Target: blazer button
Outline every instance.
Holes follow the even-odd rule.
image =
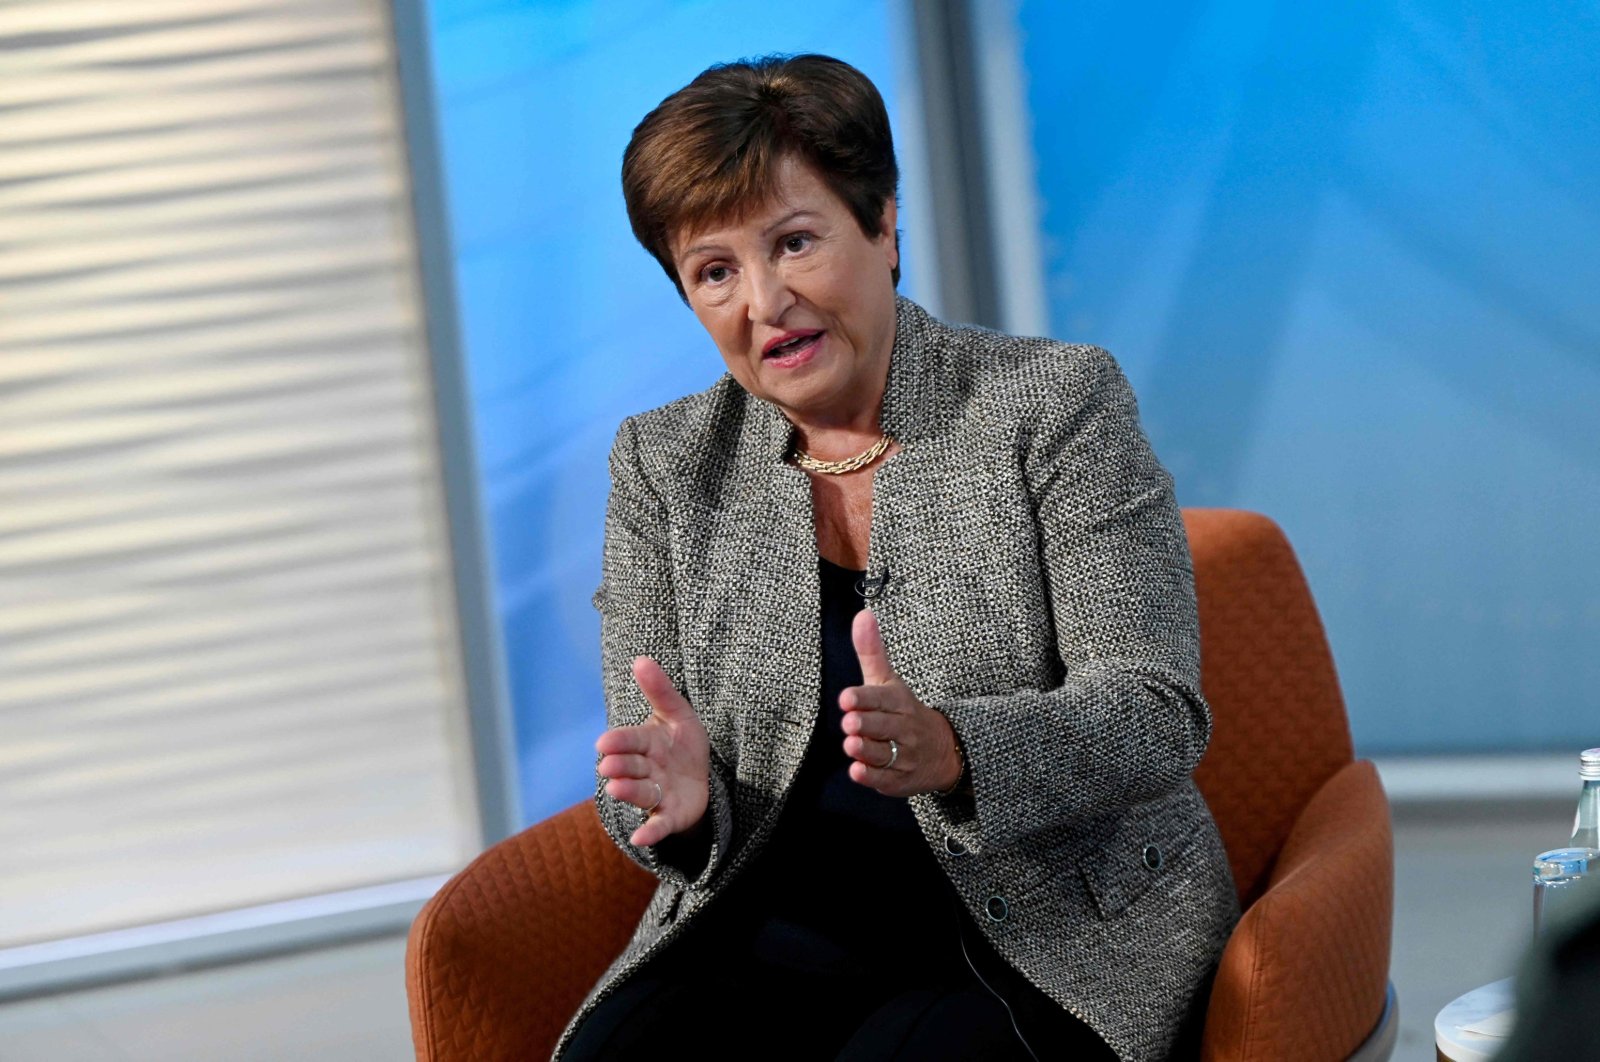
[[[947,853],[954,857],[959,857],[967,854],[968,850],[953,834],[946,834],[944,838],[944,846]]]
[[[986,912],[991,921],[998,923],[1004,922],[1009,914],[1008,904],[1002,895],[993,895],[986,901]]]
[[[1145,866],[1152,871],[1159,870],[1163,862],[1163,855],[1159,847],[1153,843],[1145,847],[1143,851],[1143,861]]]

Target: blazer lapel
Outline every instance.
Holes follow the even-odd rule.
[[[738,695],[741,703],[723,705],[737,751],[737,780],[764,825],[768,825],[802,760],[816,720],[820,686],[820,608],[812,495],[808,476],[787,462],[794,428],[775,406],[746,394],[745,436],[739,446],[738,479],[749,485],[736,512],[730,512],[711,548],[748,562],[721,591],[738,603],[727,606],[732,625],[721,624],[742,651],[725,696]],[[933,322],[913,303],[901,297],[897,303],[896,333],[882,410],[883,426],[903,448],[877,471],[869,570],[875,574],[893,554],[893,506],[876,500],[894,497],[897,477],[915,476],[926,437],[936,426],[926,374],[931,369],[928,346]],[[714,657],[716,645],[703,650]]]

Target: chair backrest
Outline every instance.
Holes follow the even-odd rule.
[[[1195,777],[1216,818],[1229,857],[1242,907],[1251,904],[1264,890],[1272,865],[1301,809],[1324,782],[1353,758],[1351,736],[1332,656],[1305,578],[1285,535],[1273,521],[1256,513],[1216,509],[1185,509],[1183,514],[1193,559],[1201,635],[1203,691],[1214,712],[1214,737]]]
[[[406,959],[406,982],[417,1062],[517,1062],[548,1057],[567,1023],[601,973],[626,944],[655,887],[655,878],[625,857],[601,827],[593,800],[585,800],[487,849],[430,898],[412,925]]]

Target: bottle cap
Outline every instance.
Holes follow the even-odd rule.
[[[1600,853],[1588,848],[1563,848],[1542,853],[1535,857],[1533,868],[1533,879],[1539,882],[1566,881],[1587,876],[1591,865]]]
[[[1595,780],[1600,780],[1600,748],[1592,748],[1583,751],[1580,755],[1580,776],[1584,781]]]

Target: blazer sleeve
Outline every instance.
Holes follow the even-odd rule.
[[[605,523],[601,583],[593,599],[601,618],[601,654],[608,727],[641,724],[653,711],[631,674],[632,661],[641,654],[656,659],[679,690],[685,689],[673,580],[669,528],[664,500],[649,480],[641,458],[637,428],[630,418],[621,424],[610,457],[611,490]],[[710,852],[688,853],[670,842],[640,848],[627,840],[643,819],[640,808],[605,794],[605,779],[597,777],[596,798],[601,821],[617,845],[636,862],[669,883],[688,890],[702,887],[713,877],[731,846],[733,827],[727,769],[713,750],[710,763],[708,816]]]
[[[1171,476],[1158,462],[1139,424],[1136,399],[1112,356],[1097,348],[1073,348],[1065,381],[1024,424],[1019,442],[1048,588],[1053,636],[1062,668],[1061,684],[1052,689],[1021,689],[934,704],[951,722],[967,758],[970,788],[950,796],[919,795],[946,831],[981,849],[1008,846],[1033,831],[1115,811],[1175,789],[1191,776],[1210,740],[1211,713],[1200,691],[1198,623],[1191,559]]]

